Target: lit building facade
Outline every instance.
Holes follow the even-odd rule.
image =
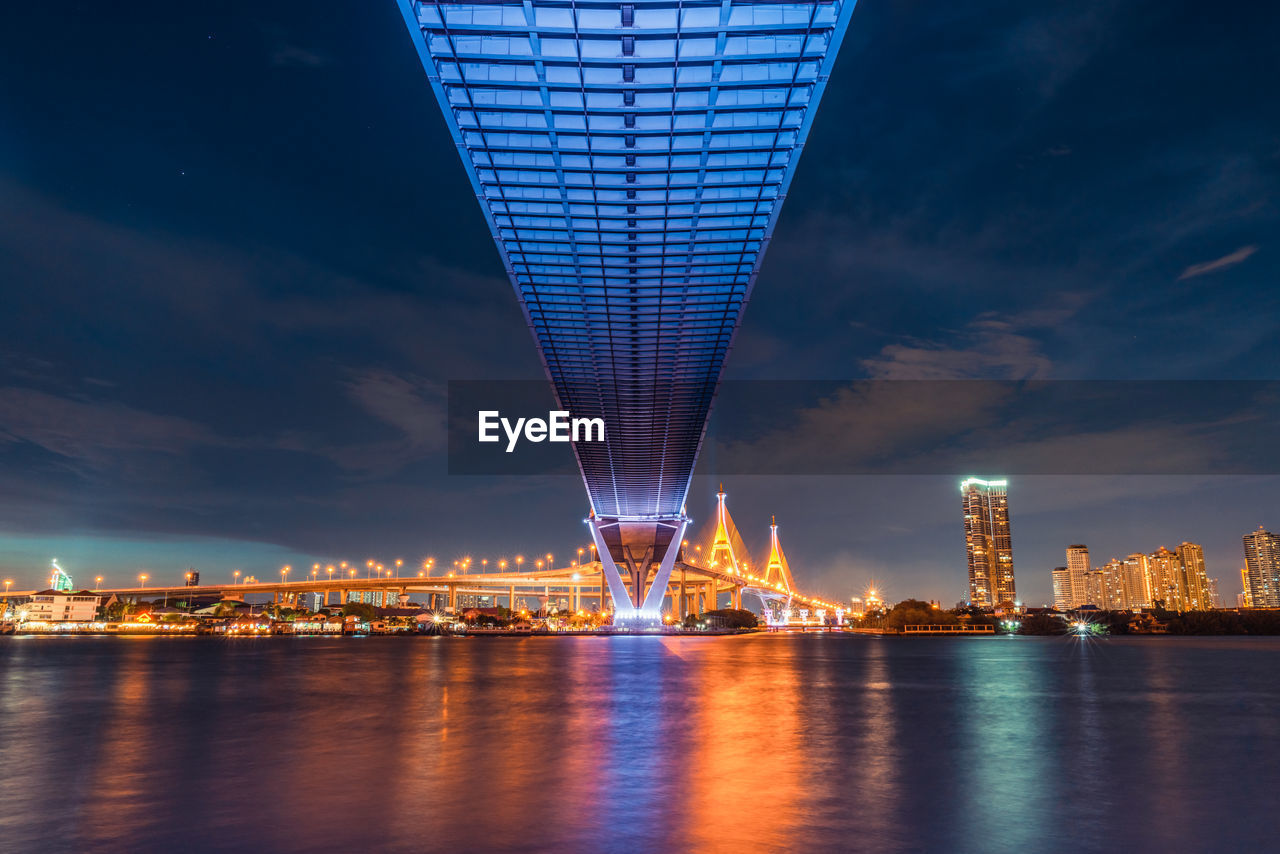
[[[1129,555],[1124,561],[1126,583],[1130,592],[1131,600],[1130,608],[1147,608],[1151,606],[1152,596],[1150,572],[1150,560],[1147,554],[1141,553],[1135,553]]]
[[[73,591],[48,589],[33,595],[28,603],[23,606],[20,611],[26,621],[38,622],[92,621],[96,616],[98,605],[101,597],[89,591]]]
[[[1151,554],[1134,553],[1123,559],[1114,558],[1098,569],[1084,569],[1080,571],[1083,581],[1083,591],[1076,607],[1087,604],[1108,610],[1133,610],[1151,607],[1158,602],[1166,609],[1179,611],[1206,610],[1216,607],[1213,583],[1207,576],[1202,546],[1184,541],[1175,551],[1162,547]],[[1076,559],[1078,566],[1085,566],[1088,559],[1086,547],[1077,545],[1068,548],[1068,557]]]
[[[52,590],[62,592],[68,592],[74,590],[74,584],[72,579],[58,564],[56,559],[51,561],[51,572],[49,582],[49,586]]]
[[[1243,536],[1243,542],[1246,566],[1241,572],[1248,606],[1258,608],[1280,608],[1280,536],[1260,528]]]
[[[1067,567],[1056,567],[1052,572],[1052,586],[1054,605],[1057,610],[1065,611],[1076,607],[1070,575]]]
[[[1126,583],[1123,562],[1117,558],[1113,558],[1102,567],[1104,582],[1104,601],[1097,604],[1108,610],[1122,610],[1130,608],[1130,591]]]
[[[981,607],[993,607],[1006,602],[1015,603],[1017,599],[1013,562],[1007,491],[1007,481],[966,478],[961,484],[969,578],[969,601]]]
[[[1085,604],[1094,606],[1101,609],[1107,609],[1106,603],[1108,596],[1105,575],[1103,569],[1093,569],[1085,573]]]
[[[1081,544],[1074,544],[1067,547],[1066,552],[1066,560],[1071,592],[1071,603],[1070,607],[1074,608],[1090,603],[1087,595],[1086,580],[1086,574],[1091,570],[1089,551],[1087,545]]]
[[[1215,607],[1213,594],[1207,573],[1202,545],[1183,541],[1176,551],[1182,566],[1184,597],[1184,610],[1210,610]]]
[[[1208,583],[1210,603],[1211,607],[1217,609],[1223,607],[1218,578],[1213,577],[1208,579]]]
[[[1160,603],[1164,609],[1171,611],[1185,611],[1186,589],[1185,580],[1180,559],[1177,554],[1162,546],[1149,556],[1150,585],[1153,605]]]

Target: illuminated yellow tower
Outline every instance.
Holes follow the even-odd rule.
[[[777,531],[776,517],[771,517],[771,548],[764,578],[766,584],[776,584],[787,593],[791,593],[793,589],[793,580],[784,554],[781,548]]]
[[[738,575],[740,569],[740,550],[735,548],[735,543],[742,543],[728,512],[725,501],[726,495],[721,484],[719,489],[715,532],[708,558],[709,565]],[[745,551],[741,551],[741,557],[745,559]]]

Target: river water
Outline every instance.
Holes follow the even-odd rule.
[[[889,639],[819,635],[754,635],[733,637],[497,638],[0,638],[0,850],[9,851],[640,851],[1266,851],[1280,848],[1280,639],[1248,638],[933,638]]]

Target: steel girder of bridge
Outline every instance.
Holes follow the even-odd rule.
[[[468,2],[397,0],[534,336],[561,409],[606,422],[605,442],[576,443],[574,449],[591,500],[593,533],[620,590],[619,563],[642,578],[655,563],[655,589],[674,558],[686,520],[683,506],[722,367],[757,274],[856,0],[765,1],[759,0],[541,0]],[[650,600],[636,592],[631,602],[639,612]]]

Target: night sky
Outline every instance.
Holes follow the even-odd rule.
[[[176,581],[189,565],[218,580],[236,568],[270,578],[282,565],[402,557],[410,563],[555,552],[562,563],[585,539],[586,495],[576,477],[450,477],[445,470],[443,419],[447,380],[540,378],[536,351],[395,3],[137,3],[18,4],[0,30],[0,568],[20,588],[41,583],[53,555],[83,584],[99,573],[122,585],[140,571]],[[730,379],[1278,379],[1280,119],[1275,100],[1280,9],[1270,3],[1114,2],[860,2],[726,370]],[[914,595],[956,602],[966,589],[958,473],[932,476],[726,477],[732,510],[749,546],[764,542],[774,513],[799,584],[815,593],[846,598],[877,578],[891,599]],[[1240,536],[1260,524],[1280,528],[1280,477],[1015,476],[1009,488],[1017,579],[1024,601],[1043,603],[1066,544],[1089,543],[1095,561],[1188,540],[1199,541],[1230,605],[1239,586]],[[717,473],[696,478],[688,507],[696,522],[710,518]]]

